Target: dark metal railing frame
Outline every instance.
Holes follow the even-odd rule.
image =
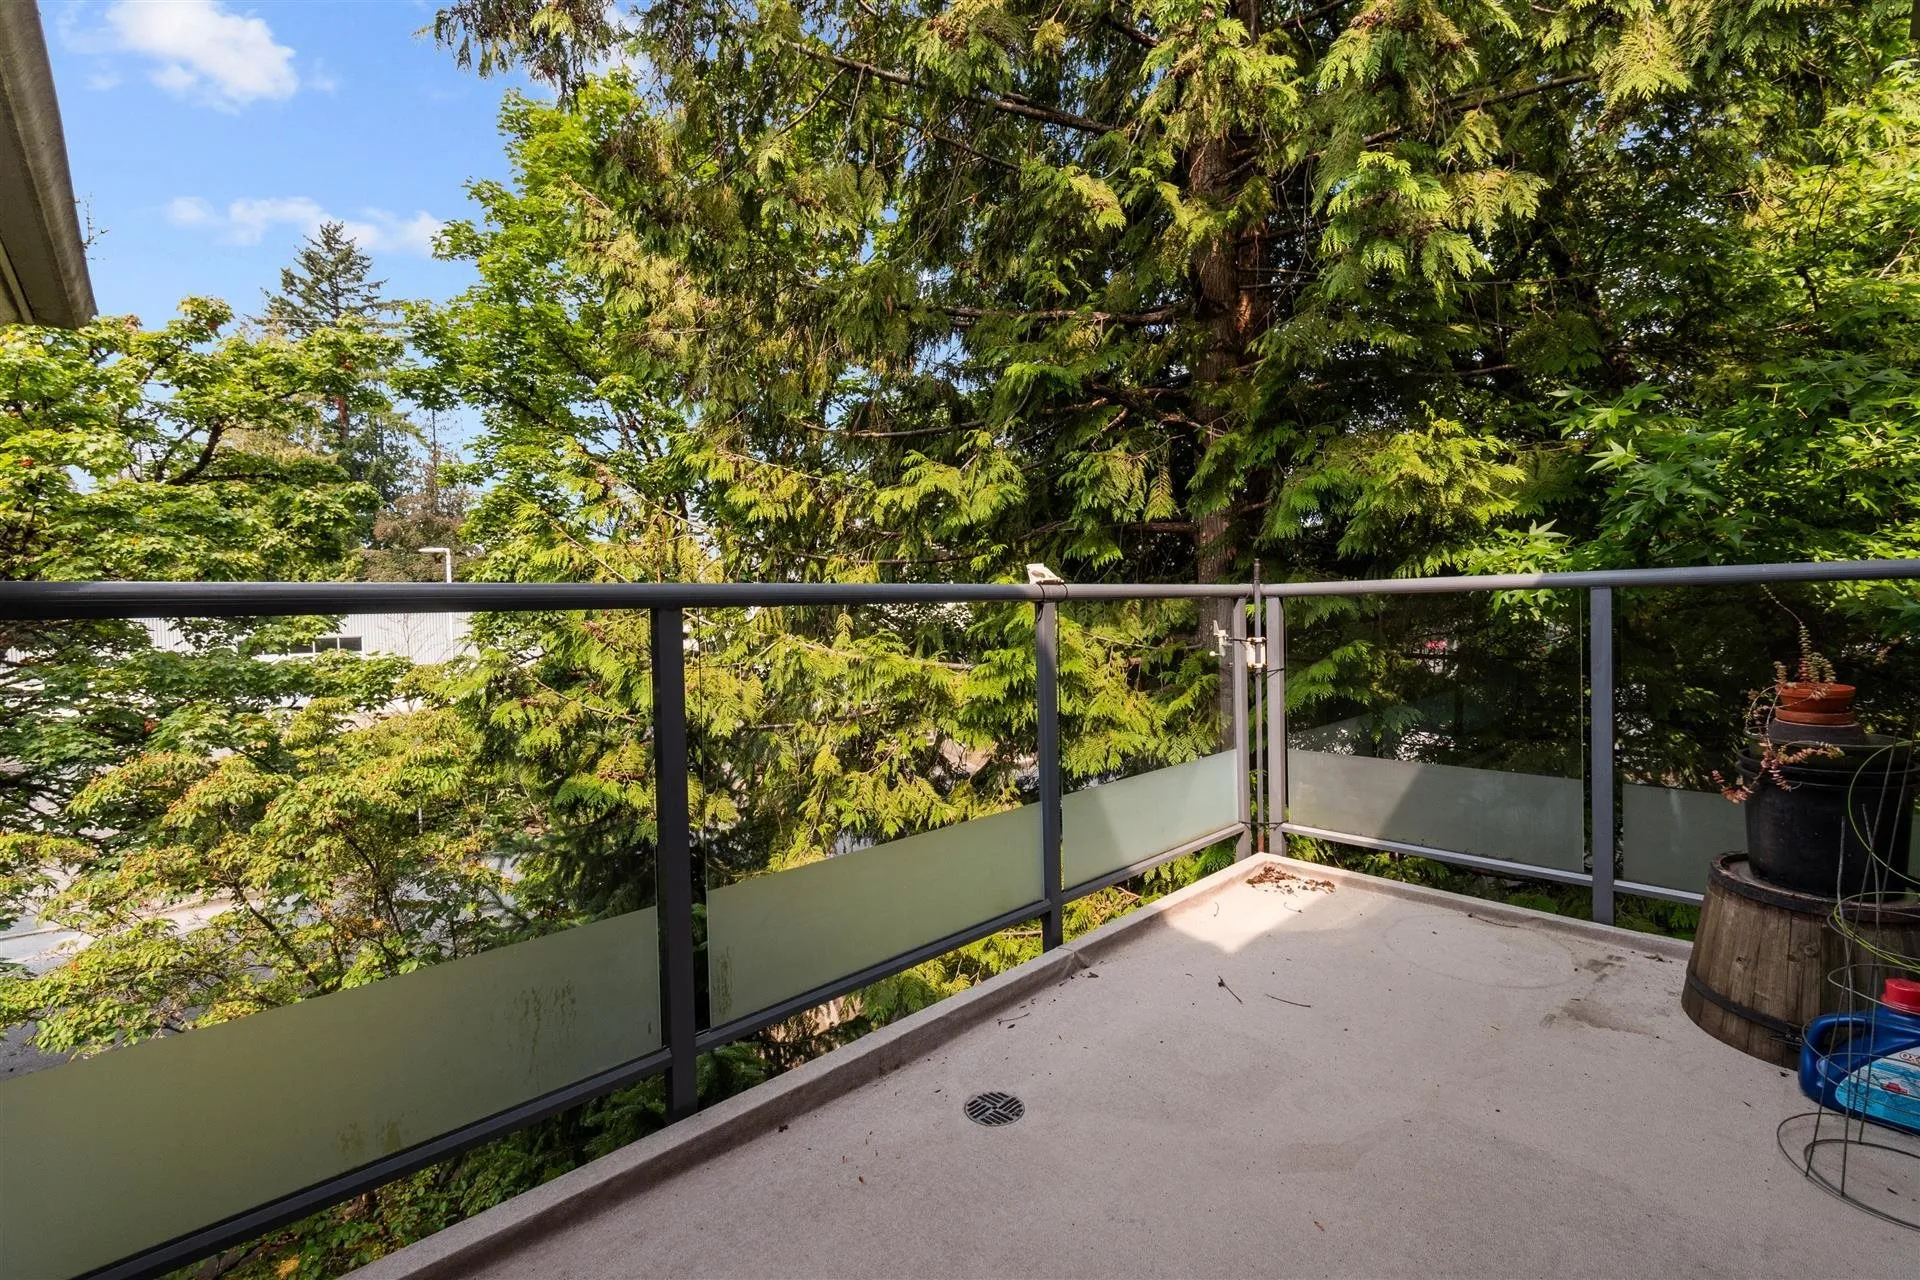
[[[1276,848],[1283,853],[1287,834],[1415,855],[1495,873],[1590,886],[1592,920],[1612,924],[1617,891],[1690,904],[1701,902],[1701,894],[1617,878],[1615,864],[1619,854],[1615,757],[1615,626],[1613,594],[1616,589],[1758,585],[1798,582],[1891,581],[1920,579],[1920,558],[1501,575],[1267,584],[1258,587],[1268,645],[1266,803]],[[1589,658],[1586,684],[1589,754],[1587,777],[1587,872],[1574,872],[1294,823],[1287,818],[1285,600],[1304,597],[1439,594],[1570,589],[1585,590]]]
[[[658,889],[665,1044],[659,1051],[92,1272],[91,1277],[126,1280],[163,1274],[566,1109],[665,1071],[668,1119],[681,1119],[697,1110],[697,1057],[796,1014],[1006,928],[1039,918],[1045,950],[1062,945],[1066,904],[1177,857],[1235,837],[1244,857],[1251,828],[1243,786],[1236,824],[1082,884],[1062,884],[1063,802],[1058,729],[1058,608],[1062,602],[1211,598],[1248,602],[1251,584],[638,584],[72,583],[0,583],[0,620],[52,621],[192,617],[258,617],[390,612],[545,612],[642,608],[649,612],[654,716]],[[1044,898],[920,946],[751,1014],[704,1030],[698,1026],[692,841],[690,825],[684,632],[686,608],[872,605],[1031,603],[1035,610],[1037,754]],[[1249,768],[1244,666],[1236,661],[1233,739],[1245,777]],[[1245,607],[1234,609],[1236,639],[1245,639]]]
[[[639,1059],[90,1273],[122,1280],[165,1273],[562,1110],[665,1070],[669,1118],[682,1118],[697,1109],[696,1057],[796,1013],[1022,921],[1040,918],[1045,949],[1061,945],[1067,903],[1176,857],[1233,837],[1240,858],[1272,837],[1281,853],[1288,834],[1411,853],[1484,870],[1592,886],[1594,919],[1611,923],[1615,890],[1691,902],[1696,894],[1616,880],[1612,591],[1617,588],[1920,578],[1920,559],[1352,581],[1227,584],[635,584],[85,583],[0,583],[0,621],[280,616],[391,612],[533,612],[645,608],[651,621],[665,1047]],[[699,1030],[693,932],[693,862],[688,804],[684,614],[688,608],[985,603],[1026,602],[1035,606],[1036,717],[1045,898],[722,1025]],[[1592,872],[1578,873],[1311,827],[1287,820],[1286,601],[1293,598],[1568,589],[1588,591],[1589,844]],[[1058,727],[1058,605],[1063,602],[1180,598],[1232,599],[1232,736],[1243,779],[1235,823],[1193,842],[1075,886],[1061,884],[1062,805]],[[1249,740],[1249,691],[1265,714]],[[1249,650],[1265,654],[1252,690]]]

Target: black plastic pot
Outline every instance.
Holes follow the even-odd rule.
[[[1848,742],[1807,735],[1804,726],[1780,726],[1799,733],[1771,736],[1775,751],[1794,762],[1781,767],[1788,779],[1801,778],[1817,782],[1840,783],[1852,781],[1856,776],[1888,776],[1920,770],[1920,755],[1916,755],[1917,743],[1882,735],[1859,735]],[[1741,752],[1741,761],[1757,763],[1759,752],[1751,745]]]
[[[1743,750],[1738,768],[1751,793],[1744,804],[1750,869],[1757,877],[1783,888],[1826,896],[1849,896],[1871,892],[1905,892],[1914,886],[1907,878],[1915,796],[1920,789],[1920,770],[1910,744],[1883,740],[1844,748],[1839,758],[1813,757],[1780,767],[1786,788],[1762,771],[1759,755]]]
[[[1866,744],[1873,740],[1858,724],[1823,726],[1790,723],[1775,716],[1767,723],[1767,736],[1776,743],[1798,742],[1852,745]]]

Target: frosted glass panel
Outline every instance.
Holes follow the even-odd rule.
[[[1693,892],[1704,892],[1709,866],[1718,855],[1745,849],[1745,811],[1718,793],[1702,793],[1628,783],[1622,786],[1622,856],[1624,879]]]
[[[707,925],[711,1010],[714,1025],[748,1014],[1043,898],[1038,806],[1032,805],[716,888],[707,895]]]
[[[1703,793],[1625,783],[1622,788],[1622,854],[1624,879],[1703,894],[1711,862],[1723,853],[1745,851],[1745,810],[1716,793]],[[1910,866],[1920,866],[1920,822],[1916,824]]]
[[[337,993],[0,1082],[0,1276],[67,1276],[115,1261],[637,1058],[661,1046],[655,911],[647,909]]]
[[[1063,800],[1063,867],[1065,884],[1070,887],[1147,859],[1238,823],[1238,767],[1232,751],[1078,791]]]
[[[1288,750],[1288,821],[1328,830],[1571,871],[1584,869],[1584,788],[1578,779],[1314,752]]]

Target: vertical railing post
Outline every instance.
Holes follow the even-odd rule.
[[[1237,817],[1242,829],[1236,845],[1235,859],[1245,859],[1252,852],[1250,790],[1251,781],[1251,756],[1249,738],[1247,640],[1247,601],[1237,597],[1233,602],[1231,627],[1232,739],[1239,775]]]
[[[1590,774],[1589,783],[1592,883],[1592,919],[1611,925],[1614,918],[1615,793],[1614,759],[1614,638],[1611,588],[1601,587],[1588,589],[1590,674]]]
[[[1036,605],[1035,626],[1037,762],[1041,815],[1041,851],[1047,910],[1042,927],[1043,949],[1052,949],[1062,944],[1064,924],[1064,891],[1062,865],[1062,805],[1058,731],[1058,630],[1057,603],[1047,598]]]
[[[668,1078],[668,1114],[673,1120],[696,1111],[696,983],[693,932],[692,863],[689,816],[683,614],[679,608],[656,608],[651,611],[651,647],[656,800],[658,912],[663,932],[667,1043],[670,1054]]]
[[[1285,699],[1285,678],[1287,651],[1283,598],[1270,595],[1265,601],[1266,665],[1264,672],[1266,718],[1267,783],[1271,836],[1268,843],[1271,851],[1284,855],[1286,851],[1285,832],[1281,829],[1286,817],[1287,795],[1287,719]]]
[[[1262,657],[1261,675],[1253,676],[1252,740],[1251,747],[1254,787],[1254,852],[1265,853],[1268,846],[1268,791],[1266,766],[1265,737],[1267,722],[1265,706],[1266,681],[1264,677],[1265,645],[1265,622],[1256,561],[1252,605],[1253,651]]]

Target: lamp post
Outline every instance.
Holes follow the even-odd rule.
[[[438,546],[419,547],[418,552],[422,554],[436,554],[443,557],[445,582],[449,584],[453,583],[453,554],[451,548]]]

